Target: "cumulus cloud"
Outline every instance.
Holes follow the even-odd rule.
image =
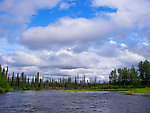
[[[98,50],[97,48],[95,52],[99,55],[107,58],[114,58],[118,56],[118,54],[122,54],[119,52],[121,52],[121,48],[119,48],[119,44],[117,45],[118,44],[114,45],[115,44],[111,45],[113,44],[109,45],[111,44],[105,44],[101,46],[100,47]]]
[[[122,1],[114,0],[105,0],[107,1],[101,0],[93,0],[93,7],[97,7],[106,6],[112,8],[116,8],[118,12],[112,13],[106,13],[106,18],[102,18],[98,16],[94,18],[90,19],[82,18],[62,18],[56,21],[56,22],[45,27],[36,27],[30,28],[24,32],[22,34],[21,42],[29,48],[32,49],[45,49],[59,48],[66,46],[76,46],[77,43],[83,45],[86,41],[87,45],[87,49],[90,45],[88,44],[98,43],[96,42],[105,41],[110,37],[108,36],[113,36],[115,40],[123,41],[127,41],[127,38],[133,30],[136,30],[137,32],[141,31],[146,27],[150,27],[149,21],[150,17],[149,6],[150,8],[150,2],[147,0],[133,0],[131,5],[130,0],[120,0]],[[121,45],[122,47],[126,47],[126,45],[122,44]],[[116,43],[114,42],[110,41],[110,43]],[[136,37],[140,39],[142,37]]]
[[[127,46],[126,44],[122,43],[119,45],[124,48],[128,47]]]
[[[75,52],[63,49],[62,49],[56,52],[52,51],[44,50],[31,51],[29,50],[22,52],[24,51],[14,51],[14,53],[13,54],[9,54],[2,56],[2,58],[5,63],[5,64],[10,66],[10,72],[14,71],[18,73],[18,70],[23,71],[27,73],[31,73],[40,72],[42,77],[43,76],[49,76],[53,75],[57,76],[64,75],[70,75],[74,76],[78,74],[85,74],[88,78],[92,78],[96,76],[103,78],[107,80],[110,72],[113,69],[123,67],[130,67],[133,65],[137,65],[138,62],[145,59],[144,57],[136,53],[132,52],[127,49],[118,49],[115,45],[113,49],[110,49],[112,46],[108,49],[105,45],[102,49],[104,50],[108,52],[111,57],[106,57],[106,53],[98,54],[99,48],[95,49],[96,52],[91,51],[92,49],[87,52],[73,53]],[[113,51],[116,52],[115,57],[113,57]],[[106,50],[110,50],[112,51],[108,51]]]
[[[116,41],[110,40],[109,43],[112,44],[116,44]]]
[[[45,8],[50,9],[56,6],[57,4],[60,0],[18,0],[4,0],[0,1],[0,12],[3,12],[0,15],[0,38],[4,36],[9,30],[9,36],[13,35],[12,39],[13,38],[17,37],[18,33],[18,29],[20,31],[25,29],[27,27],[26,24],[30,22],[32,15],[36,15],[37,11],[40,9]]]
[[[8,64],[19,67],[23,67],[34,66],[40,65],[42,63],[41,60],[42,59],[40,59],[34,55],[33,54],[29,54],[25,52],[21,51],[16,51],[16,52],[8,56],[7,59]]]
[[[145,46],[149,46],[150,44],[145,42],[141,43]]]
[[[116,32],[118,31],[122,31],[122,29],[125,33],[125,31],[129,31],[138,28],[136,29],[140,30],[146,27],[149,28],[150,28],[150,23],[148,21],[150,18],[150,14],[149,10],[150,4],[149,0],[131,0],[133,1],[127,0],[93,0],[92,5],[94,7],[106,6],[111,8],[115,8],[117,9],[117,13],[111,13],[107,14],[109,17],[115,24],[119,29],[116,30]]]
[[[118,8],[118,14],[117,12],[118,18],[122,19],[123,17],[127,20],[124,22],[127,22],[135,24],[134,22],[138,22],[136,24],[138,28],[142,28],[146,26],[149,26],[150,24],[147,24],[148,20],[150,17],[149,8],[150,4],[149,0],[133,0],[132,2],[128,0],[121,0],[123,1],[116,0],[113,4],[113,0],[111,0],[110,3],[111,5],[112,3],[112,7],[114,4],[114,7]],[[107,1],[108,3],[108,0]]]
[[[150,47],[146,45],[146,47],[143,43],[142,41],[141,43],[139,43],[132,45],[129,46],[128,49],[133,52],[141,55],[145,57],[145,59],[150,59],[150,53],[149,55]]]
[[[108,22],[103,19],[95,19],[89,20],[85,18],[79,18],[75,19],[67,18],[61,18],[61,19],[57,21],[57,22],[46,27],[34,27],[29,29],[22,34],[22,43],[27,46],[31,49],[50,48],[54,45],[56,46],[57,44],[60,45],[68,45],[73,43],[74,44],[77,42],[86,42],[96,40],[96,39],[101,40],[106,38],[107,35],[108,37],[112,28],[110,25],[112,24]]]

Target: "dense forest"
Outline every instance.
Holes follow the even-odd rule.
[[[109,82],[110,84],[119,85],[131,85],[135,86],[140,85],[146,86],[150,85],[150,64],[148,60],[146,60],[143,62],[141,61],[138,65],[138,70],[135,69],[133,65],[130,69],[125,68],[121,69],[120,68],[116,70],[117,69],[112,70],[109,76]]]
[[[136,87],[141,87],[150,86],[150,64],[148,60],[146,60],[143,62],[141,61],[138,65],[138,69],[136,70],[133,65],[131,68],[116,69],[112,70],[109,76],[109,83],[102,83],[98,82],[96,76],[95,79],[92,81],[86,81],[86,76],[84,75],[80,81],[76,75],[74,78],[68,77],[67,79],[61,78],[57,79],[59,80],[50,79],[45,81],[41,78],[39,77],[39,73],[38,71],[37,75],[30,80],[23,72],[20,75],[19,73],[15,74],[14,71],[11,76],[8,76],[8,66],[6,70],[0,65],[0,92],[2,93],[11,91],[16,90],[38,90],[45,89],[43,90],[50,89],[88,89],[92,87],[99,87],[103,86],[103,88],[106,88],[106,85],[109,89],[111,85],[112,86],[123,87],[129,86]]]

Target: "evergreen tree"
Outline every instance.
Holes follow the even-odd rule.
[[[115,69],[113,70],[112,70],[109,76],[109,82],[112,84],[116,84],[117,82],[117,76],[116,69]]]
[[[143,66],[144,70],[144,74],[145,80],[144,81],[146,85],[150,85],[150,64],[148,60],[145,60]]]
[[[49,80],[46,80],[45,86],[47,87],[45,88],[49,88]]]
[[[40,83],[39,86],[41,90],[43,87],[43,81],[40,77]]]
[[[27,79],[25,74],[24,81],[24,86],[26,89],[27,83],[26,79]]]
[[[30,80],[28,76],[27,81],[27,89],[30,89]]]
[[[39,73],[38,71],[37,76],[35,79],[35,88],[38,88],[39,84]]]
[[[21,85],[19,74],[18,72],[17,74],[16,83],[16,87],[20,87]]]
[[[135,69],[133,65],[132,68],[130,70],[130,85],[137,85],[139,81],[138,78],[138,73]]]
[[[122,70],[123,72],[122,76],[123,74],[122,80],[122,84],[125,85],[129,85],[129,81],[130,75],[129,70],[126,68],[125,68]]]
[[[149,64],[148,60],[146,60],[143,62],[141,61],[138,66],[139,67],[140,77],[142,81],[142,84],[146,85],[150,85],[150,62]]]
[[[11,86],[15,86],[15,79],[14,72],[12,73]]]
[[[123,75],[122,69],[119,68],[117,71],[118,71],[118,84],[121,85],[122,85]]]
[[[21,75],[21,88],[25,88],[25,83],[24,72],[22,72]]]
[[[6,92],[13,91],[13,90],[10,85],[8,81],[6,81],[10,79],[7,79],[7,75],[8,71],[6,70],[5,72],[5,69],[1,67],[1,64],[0,67],[0,93],[5,93]]]
[[[35,88],[34,85],[35,84],[34,81],[34,77],[32,77],[31,86],[32,89]]]

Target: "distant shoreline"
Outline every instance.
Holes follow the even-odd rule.
[[[27,91],[109,91],[122,92],[127,95],[137,95],[146,96],[150,96],[150,87],[145,87],[147,88],[139,88],[125,89],[127,88],[121,89],[65,89],[61,88],[51,89],[46,89],[32,90],[26,90]],[[20,90],[16,90],[16,91],[20,91]],[[22,91],[26,91],[24,90],[22,90]]]
[[[127,95],[137,95],[146,96],[150,96],[150,93],[130,93],[130,91],[124,92],[126,91],[122,91]]]

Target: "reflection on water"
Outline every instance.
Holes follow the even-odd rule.
[[[122,93],[118,92],[98,91],[15,91],[17,92],[12,92],[2,95],[1,93],[0,98],[0,113],[26,113],[30,112],[37,113],[80,113],[101,113],[99,112],[106,113],[134,113],[132,112],[141,113],[149,113],[150,111],[150,97],[137,96],[125,95]]]

